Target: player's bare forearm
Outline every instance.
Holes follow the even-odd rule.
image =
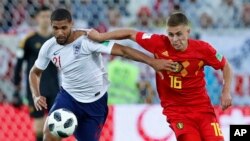
[[[41,73],[42,75],[42,70],[39,69],[34,66],[33,66],[30,72],[30,73],[29,77],[30,85],[31,90],[34,103],[34,105],[37,111],[38,110],[42,110],[43,108],[47,109],[47,107],[46,98],[40,95],[39,87],[40,83]]]
[[[43,71],[39,69],[36,67],[34,65],[30,71],[29,78],[30,88],[32,93],[32,97],[36,97],[40,96],[39,86],[40,84],[40,80],[42,72]]]
[[[230,93],[230,89],[232,80],[232,70],[228,62],[227,64],[226,62],[225,67],[224,65],[222,72],[223,70],[223,77],[224,81],[223,88],[226,93]]]
[[[223,68],[222,70],[223,74],[223,81],[224,79],[223,86],[222,95],[221,99],[222,109],[224,110],[228,108],[230,105],[231,107],[232,102],[232,98],[230,94],[230,90],[232,79],[232,70],[228,62],[227,62]]]
[[[135,49],[129,47],[123,46],[119,44],[114,44],[114,45],[111,52],[112,55],[116,55],[120,56],[136,61],[144,63],[149,65],[155,69],[157,71],[172,71],[175,66],[175,63],[171,61],[163,59],[155,59],[146,55],[143,53]]]
[[[88,34],[88,38],[98,42],[101,42],[107,40],[115,40],[130,39],[134,41],[136,40],[136,35],[137,31],[130,29],[121,29],[115,30],[110,32],[100,33],[94,29],[92,29]]]

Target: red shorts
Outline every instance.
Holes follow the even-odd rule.
[[[170,124],[170,126],[175,133],[177,140],[179,136],[184,134],[188,134],[197,138],[200,138],[200,141],[224,141],[224,139],[215,114],[213,113],[207,113],[201,112],[203,113],[192,113],[178,114],[177,116],[174,114],[168,115],[167,117],[168,121]]]

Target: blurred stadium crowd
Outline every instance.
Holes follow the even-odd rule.
[[[191,24],[193,28],[207,29],[230,28],[245,28],[250,27],[250,0],[217,0],[212,2],[208,0],[145,0],[141,1],[123,0],[1,0],[0,7],[0,32],[10,33],[15,32],[23,28],[35,25],[32,18],[37,7],[41,5],[48,5],[52,9],[63,7],[71,10],[74,18],[77,22],[75,23],[85,27],[93,27],[99,29],[99,31],[106,31],[115,27],[132,26],[140,29],[153,30],[156,28],[160,28],[165,27],[166,18],[168,14],[176,10],[184,11],[191,20]]]
[[[94,28],[101,32],[111,31],[112,30],[123,27],[129,27],[148,32],[162,33],[164,34],[166,30],[166,19],[171,12],[176,11],[182,11],[191,19],[190,24],[194,33],[191,35],[195,38],[199,38],[199,32],[201,31],[227,29],[235,29],[250,28],[250,0],[218,0],[214,1],[206,0],[139,0],[135,1],[131,0],[0,0],[0,34],[23,36],[34,29],[36,25],[34,18],[34,14],[37,8],[42,5],[48,5],[52,10],[58,8],[68,8],[72,13],[76,27],[85,28]],[[154,70],[148,66],[143,64],[134,62],[117,57],[109,56],[104,56],[105,60],[108,64],[108,70],[112,83],[109,92],[111,97],[110,104],[129,103],[156,103],[160,102],[157,100],[154,78]],[[125,40],[123,43],[139,49],[138,45]],[[121,100],[121,93],[123,93],[123,97]]]

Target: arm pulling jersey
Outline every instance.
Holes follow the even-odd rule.
[[[140,32],[138,32],[136,38],[137,43],[147,50],[154,54],[155,58],[159,58],[163,59],[172,60],[180,63],[183,67],[181,71],[177,73],[167,71],[163,72],[164,80],[161,80],[158,75],[156,75],[157,91],[158,91],[162,106],[168,110],[175,110],[175,108],[171,109],[172,107],[181,106],[185,107],[188,106],[195,107],[200,110],[205,110],[212,109],[211,103],[206,91],[205,85],[204,72],[204,66],[209,65],[216,69],[221,69],[225,64],[225,59],[223,56],[216,52],[216,50],[207,43],[202,41],[189,39],[188,42],[188,46],[186,50],[182,52],[181,51],[177,51],[172,47],[170,42],[167,36],[163,35],[151,34]]]
[[[57,44],[56,40],[54,37],[47,41],[42,47],[39,53],[39,55],[35,63],[36,67],[43,70],[46,68],[50,60],[55,64],[62,73],[62,87],[73,97],[80,102],[87,103],[95,101],[102,97],[108,89],[108,83],[107,74],[105,70],[103,65],[101,53],[105,53],[110,54],[114,43],[108,41],[101,43],[97,43],[92,41],[88,39],[84,36],[79,36],[76,40],[69,44],[65,45],[61,45]]]

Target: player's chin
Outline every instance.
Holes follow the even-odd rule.
[[[65,44],[66,40],[61,38],[57,38],[56,40],[58,44],[62,45]]]
[[[174,46],[174,49],[178,51],[182,50],[181,46]]]
[[[181,51],[184,49],[182,45],[177,45],[173,47],[176,49],[174,50]]]

